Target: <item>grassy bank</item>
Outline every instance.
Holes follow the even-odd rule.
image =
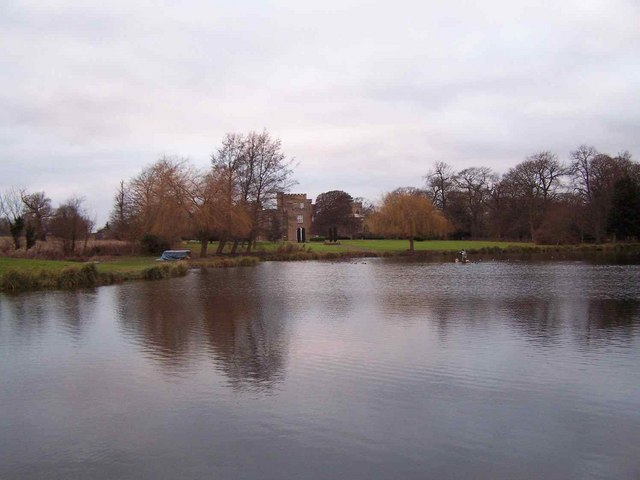
[[[181,276],[185,275],[189,269],[188,264],[184,262],[158,264],[150,257],[134,257],[98,263],[79,263],[75,262],[4,258],[0,258],[0,291],[12,292],[32,290],[89,288],[132,280],[151,280]]]
[[[0,291],[23,291],[27,290],[87,288],[133,280],[152,280],[185,275],[190,267],[221,268],[256,265],[262,261],[285,261],[330,260],[349,258],[407,256],[408,242],[403,240],[346,240],[334,245],[313,242],[303,245],[292,243],[260,243],[250,256],[209,256],[203,259],[195,258],[188,262],[164,263],[156,262],[155,257],[118,257],[90,263],[67,261],[14,258],[0,258]],[[466,250],[472,260],[515,259],[572,260],[600,258],[604,260],[624,260],[637,261],[640,257],[640,244],[623,244],[548,246],[540,246],[529,243],[514,242],[462,241],[424,241],[415,243],[416,250],[412,257],[429,261],[451,261],[460,250]],[[211,251],[215,251],[216,244],[212,244]]]
[[[186,275],[190,267],[221,268],[257,265],[261,258],[254,257],[212,257],[204,259],[197,259],[190,262],[157,262],[155,257],[120,257],[104,259],[98,262],[84,263],[69,261],[47,260],[16,258],[0,258],[0,291],[11,292],[48,289],[61,289],[90,288],[98,286],[115,284],[133,280],[152,280],[175,277]]]

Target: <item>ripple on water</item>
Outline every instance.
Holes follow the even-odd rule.
[[[219,270],[167,281],[137,283],[84,292],[49,292],[0,299],[0,477],[181,478],[574,478],[631,478],[640,471],[637,439],[640,435],[640,267],[570,263],[489,262],[465,265],[368,260],[365,264],[321,262],[262,264],[255,268]]]

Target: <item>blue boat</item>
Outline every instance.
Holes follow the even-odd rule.
[[[159,260],[168,261],[186,260],[190,259],[191,255],[191,250],[165,250],[162,254]]]

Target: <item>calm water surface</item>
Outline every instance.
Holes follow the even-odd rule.
[[[421,264],[378,259],[348,262],[265,263],[257,267],[195,272],[182,279],[128,284],[78,292],[46,292],[0,297],[0,479],[423,479],[427,478],[476,479],[640,479],[640,267],[573,263],[532,263]]]

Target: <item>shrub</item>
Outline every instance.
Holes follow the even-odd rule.
[[[82,266],[81,268],[71,267],[65,268],[58,274],[56,279],[58,288],[64,289],[79,288],[89,288],[97,286],[98,282],[98,273],[94,263],[90,263]]]
[[[36,245],[37,236],[36,235],[36,229],[34,225],[30,223],[27,223],[27,225],[25,229],[26,249],[28,250],[32,248]]]
[[[141,277],[146,280],[155,280],[186,275],[189,268],[187,262],[178,262],[170,264],[164,264],[150,267],[142,271]]]
[[[38,287],[39,284],[37,275],[32,272],[26,271],[20,271],[12,269],[6,272],[0,279],[0,290],[7,291],[13,291],[30,290]]]
[[[260,261],[260,259],[256,257],[241,257],[237,259],[237,265],[240,266],[253,266],[257,265]]]
[[[165,275],[166,270],[165,266],[156,266],[145,269],[142,273],[142,277],[146,280],[156,280],[165,278],[166,274]]]
[[[170,249],[170,243],[165,239],[153,234],[145,234],[140,241],[142,250],[145,253],[152,255],[159,255],[165,250]]]

